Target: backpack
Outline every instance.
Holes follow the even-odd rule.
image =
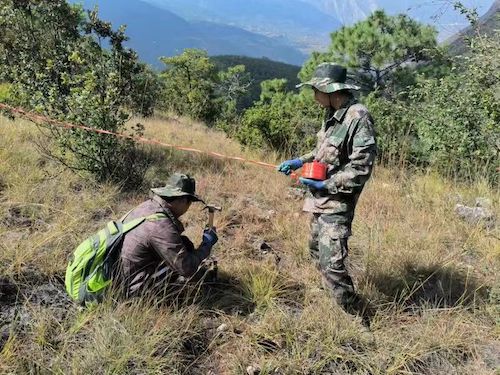
[[[112,283],[113,269],[119,254],[125,234],[133,229],[145,221],[154,221],[163,219],[167,217],[164,213],[156,213],[148,216],[136,218],[126,223],[122,223],[127,214],[121,221],[109,221],[105,227],[82,242],[75,250],[66,269],[65,282],[66,291],[72,299],[85,306],[88,302],[100,302],[106,290]]]

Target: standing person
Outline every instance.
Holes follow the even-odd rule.
[[[187,212],[193,202],[204,202],[195,192],[195,180],[188,175],[175,173],[169,179],[165,187],[151,189],[154,196],[135,208],[125,217],[124,224],[136,218],[157,214],[164,214],[164,218],[144,222],[126,234],[121,248],[118,275],[128,297],[139,295],[148,290],[162,290],[168,287],[169,282],[175,282],[179,277],[189,278],[196,274],[204,260],[210,256],[211,250],[218,240],[215,228],[208,228],[204,231],[201,243],[197,249],[187,237],[182,235],[184,228],[179,218]]]
[[[310,189],[305,201],[303,210],[311,213],[309,249],[311,256],[319,265],[324,283],[331,291],[335,299],[342,307],[347,308],[357,300],[353,283],[344,264],[348,254],[348,239],[351,234],[351,226],[357,202],[365,184],[371,174],[376,154],[376,143],[372,117],[364,105],[357,103],[350,90],[359,90],[357,86],[346,83],[346,68],[330,63],[322,63],[317,67],[311,80],[298,85],[312,87],[316,102],[326,109],[325,119],[320,130],[317,134],[317,145],[313,151],[296,159],[286,160],[277,169],[287,175],[307,162],[318,161],[327,165],[327,175],[324,181],[300,178],[300,182]]]

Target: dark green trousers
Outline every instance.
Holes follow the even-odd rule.
[[[309,246],[311,257],[316,263],[323,276],[323,282],[331,291],[335,299],[341,303],[354,294],[354,286],[345,265],[345,261],[348,255],[348,238],[350,235],[350,222],[344,218],[337,215],[323,214],[313,214],[310,225],[310,237]]]

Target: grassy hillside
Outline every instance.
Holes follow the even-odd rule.
[[[67,257],[78,243],[112,218],[116,218],[146,198],[148,189],[124,196],[115,186],[95,184],[38,155],[32,141],[41,139],[32,124],[19,120],[13,122],[0,117],[0,373],[87,373],[245,374],[248,366],[260,367],[260,374],[493,374],[499,369],[500,335],[500,254],[499,231],[468,225],[456,217],[452,209],[459,198],[470,203],[478,196],[490,198],[497,216],[500,212],[500,193],[480,184],[464,187],[428,174],[409,178],[401,172],[378,168],[360,201],[351,242],[350,264],[358,290],[372,303],[371,334],[365,331],[360,319],[347,314],[330,300],[326,291],[322,290],[319,274],[307,257],[308,218],[301,212],[301,201],[288,196],[290,181],[272,170],[162,149],[151,149],[157,159],[147,179],[158,186],[172,171],[184,171],[197,177],[199,194],[224,208],[216,220],[221,239],[214,252],[218,259],[221,281],[208,291],[200,290],[188,300],[174,300],[159,306],[139,300],[105,303],[89,310],[81,310],[67,300],[61,285]],[[238,144],[194,122],[159,119],[145,121],[147,136],[173,143],[276,162],[273,157],[242,152]],[[186,216],[187,234],[197,243],[207,216],[194,205]],[[261,251],[261,241],[265,241],[273,250]]]

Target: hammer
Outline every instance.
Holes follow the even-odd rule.
[[[209,215],[208,221],[207,228],[213,228],[214,217],[215,211],[221,211],[221,207],[213,205],[214,204],[207,204],[204,208],[204,209],[208,209]]]

